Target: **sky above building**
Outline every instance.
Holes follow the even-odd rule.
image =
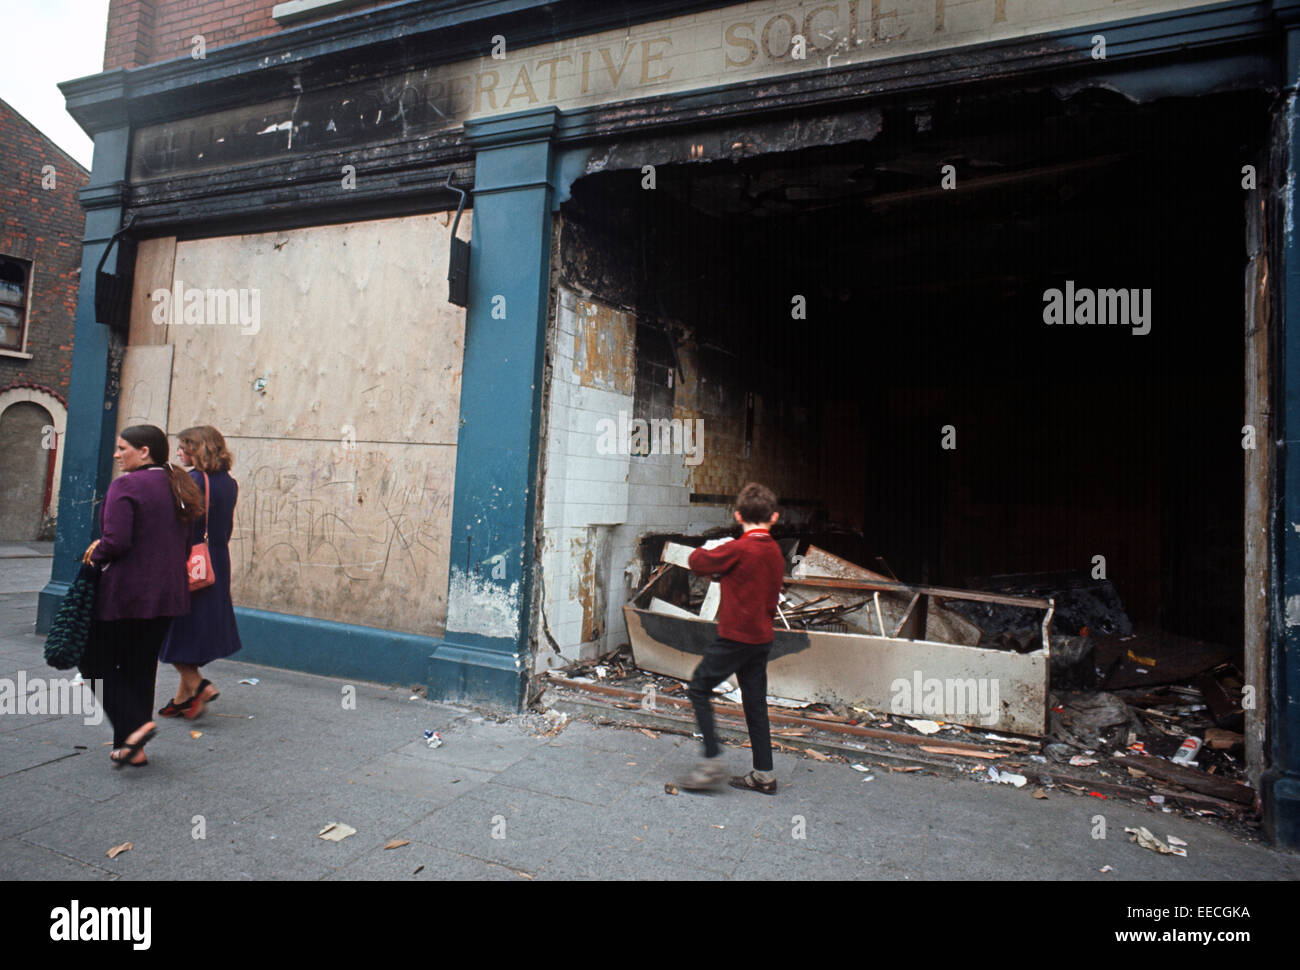
[[[92,156],[92,141],[66,111],[64,99],[57,83],[102,72],[109,0],[0,0],[5,30],[5,56],[0,59],[0,97],[89,170]]]

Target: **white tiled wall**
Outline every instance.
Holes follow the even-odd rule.
[[[539,637],[537,670],[610,651],[628,639],[621,607],[646,578],[624,572],[637,558],[639,537],[650,532],[696,532],[731,521],[729,509],[709,506],[692,508],[689,501],[691,469],[680,455],[657,455],[634,459],[624,455],[600,455],[597,450],[601,419],[617,420],[620,410],[633,417],[633,395],[581,385],[573,367],[573,354],[578,294],[562,286],[558,288],[556,326],[550,335],[553,370],[544,448],[547,457],[542,514],[542,598],[548,630],[562,651],[563,659],[554,654],[543,635]],[[581,643],[583,610],[578,598],[584,554],[593,544],[609,556],[604,619],[599,640]]]

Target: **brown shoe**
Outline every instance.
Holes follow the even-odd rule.
[[[755,775],[753,770],[745,775],[731,777],[729,783],[731,787],[739,789],[756,791],[768,795],[775,795],[777,790],[777,784],[775,780],[768,782],[760,781]]]
[[[691,772],[679,779],[678,784],[680,788],[689,790],[702,791],[713,790],[717,788],[725,776],[722,766],[711,759],[704,759]]]

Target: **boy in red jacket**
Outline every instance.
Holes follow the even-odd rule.
[[[679,783],[682,788],[699,790],[715,788],[724,776],[710,700],[713,688],[734,673],[738,680],[752,751],[754,771],[731,779],[731,786],[775,795],[769,720],[766,703],[767,681],[766,666],[773,642],[773,621],[785,571],[785,560],[770,532],[779,516],[775,494],[761,484],[749,483],[741,491],[736,502],[735,518],[744,531],[740,539],[712,542],[692,552],[688,560],[691,571],[707,575],[720,574],[721,590],[717,640],[708,647],[689,684],[688,691],[704,743],[704,760]]]

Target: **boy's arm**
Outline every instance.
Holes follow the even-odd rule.
[[[740,556],[740,543],[732,541],[721,545],[713,549],[698,548],[691,553],[688,560],[689,568],[696,573],[706,575],[711,575],[725,573],[737,562]]]

